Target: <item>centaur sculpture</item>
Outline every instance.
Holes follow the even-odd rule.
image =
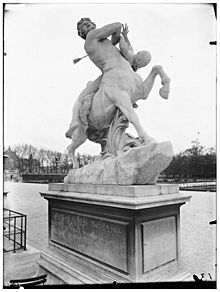
[[[82,91],[74,105],[70,127],[66,133],[66,137],[71,138],[72,142],[68,147],[68,151],[73,163],[73,168],[79,168],[75,156],[75,150],[88,139],[100,143],[103,151],[105,148],[110,125],[113,123],[117,112],[117,118],[121,121],[127,120],[132,123],[138,135],[138,141],[132,144],[134,146],[147,145],[156,142],[153,138],[148,135],[140,123],[137,115],[135,111],[136,103],[139,99],[146,100],[152,88],[157,74],[161,77],[162,88],[160,88],[159,93],[162,98],[167,99],[169,94],[170,79],[165,73],[162,67],[158,65],[153,67],[148,77],[143,81],[140,75],[136,73],[136,69],[146,66],[150,60],[150,55],[147,51],[142,51],[135,55],[127,37],[128,30],[127,25],[123,26],[120,22],[109,24],[101,28],[96,28],[96,25],[88,18],[83,18],[78,22],[77,27],[79,36],[85,39],[85,43],[84,48],[90,59],[101,71],[102,73],[96,80],[88,83],[86,88]],[[119,43],[120,50],[115,46]],[[125,136],[130,140],[130,135]],[[120,112],[125,117],[120,116]],[[107,39],[111,36],[111,40]],[[119,114],[116,110],[119,109]]]

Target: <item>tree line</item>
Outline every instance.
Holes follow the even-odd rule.
[[[204,179],[202,178],[211,179],[216,179],[216,153],[213,147],[205,151],[205,147],[201,145],[197,138],[197,140],[193,141],[191,147],[180,153],[174,156],[173,160],[168,167],[164,170],[162,174],[167,178],[175,178],[179,180],[184,179]]]
[[[62,152],[56,151],[51,150],[43,148],[39,148],[29,144],[18,144],[10,147],[11,149],[17,156],[16,168],[18,168],[20,173],[67,173],[72,167],[72,163],[68,155],[67,151]],[[81,167],[95,160],[95,156],[87,154],[82,154],[76,153],[76,158],[80,168]]]
[[[205,178],[216,179],[216,153],[213,147],[207,151],[200,143],[198,140],[192,141],[191,147],[182,152],[179,153],[174,156],[172,161],[168,167],[162,172],[161,176],[166,178],[179,179],[196,179]],[[19,144],[11,147],[12,151],[16,153],[18,159],[16,168],[18,168],[20,173],[59,173],[66,174],[72,167],[72,163],[66,150],[63,153],[42,148],[38,148],[29,144]],[[87,154],[82,154],[76,153],[76,158],[80,168],[96,160],[94,156]]]

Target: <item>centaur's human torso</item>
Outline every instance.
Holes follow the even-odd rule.
[[[133,71],[130,64],[126,61],[117,48],[113,46],[111,42],[107,39],[100,41],[90,39],[85,41],[85,49],[91,60],[102,72],[102,77],[100,86],[93,98],[91,110],[89,114],[89,123],[97,129],[102,129],[110,124],[116,108],[115,100],[122,92],[126,92],[129,96],[132,104],[138,100],[144,98],[144,87],[142,78],[138,74]]]

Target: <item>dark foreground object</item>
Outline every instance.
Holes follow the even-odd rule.
[[[210,225],[217,224],[217,220],[214,220],[212,221],[209,222]]]
[[[216,281],[207,281],[195,282],[189,281],[191,282],[166,282],[144,283],[117,283],[115,282],[111,284],[98,284],[88,285],[90,284],[84,285],[50,285],[38,286],[35,288],[52,289],[50,288],[59,289],[116,289],[169,289],[216,289],[217,285],[216,286]],[[18,288],[16,287],[3,287],[6,288]]]
[[[9,288],[18,288],[20,287],[29,288],[40,285],[44,285],[44,284],[47,280],[47,274],[36,277],[28,278],[24,279],[20,279],[10,280],[10,287],[6,287]]]

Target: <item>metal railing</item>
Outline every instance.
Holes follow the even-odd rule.
[[[3,227],[4,230],[3,233],[4,240],[3,245],[3,252],[7,252],[11,251],[16,252],[16,250],[22,249],[26,250],[26,240],[27,220],[27,215],[25,215],[16,211],[4,208]]]
[[[207,191],[216,192],[216,181],[211,181],[213,182],[201,182],[187,183],[183,183],[179,184],[179,188],[180,190],[197,191]]]

